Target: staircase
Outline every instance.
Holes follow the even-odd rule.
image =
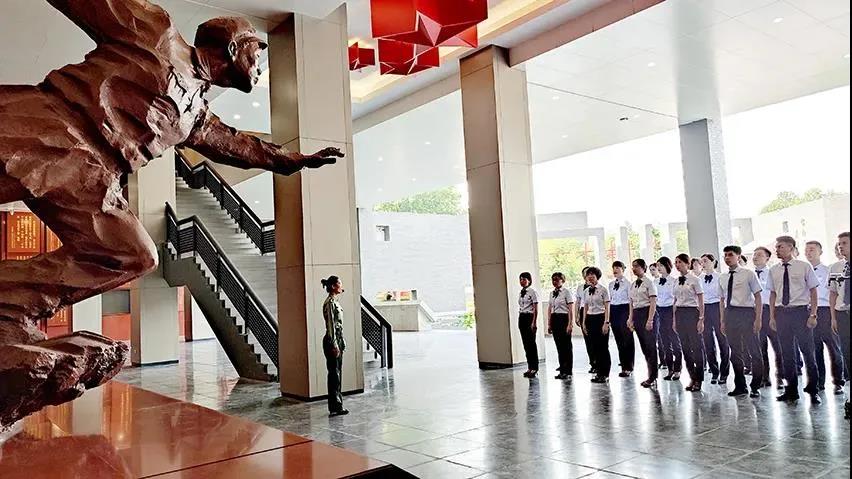
[[[164,265],[167,281],[173,286],[186,285],[209,321],[213,330],[241,377],[272,381],[277,379],[278,345],[278,303],[276,283],[275,222],[262,222],[252,210],[218,174],[205,163],[192,168],[179,152],[176,156],[176,208],[167,205],[168,249]],[[392,368],[392,326],[362,297],[361,321],[365,344],[372,348],[371,355],[381,358],[382,367]]]

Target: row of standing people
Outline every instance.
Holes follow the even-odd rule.
[[[742,249],[736,245],[724,248],[724,273],[717,273],[719,264],[712,253],[700,258],[701,272],[693,269],[697,261],[682,253],[673,262],[665,256],[652,265],[658,274],[651,274],[645,261],[638,259],[631,264],[635,282],[625,279],[625,265],[617,261],[613,266],[614,279],[607,287],[601,286],[602,271],[593,267],[583,269],[584,282],[574,293],[566,287],[563,273],[552,274],[553,293],[549,301],[548,333],[553,335],[559,358],[557,379],[570,380],[573,376],[573,346],[570,339],[575,325],[582,329],[594,383],[607,383],[613,365],[608,346],[610,333],[616,339],[622,378],[633,375],[636,333],[650,375],[641,385],[647,388],[655,387],[660,368],[668,370],[664,380],[679,380],[685,362],[690,379],[687,391],[701,392],[708,366],[712,384],[726,384],[732,367],[735,377],[732,397],[744,396],[759,397],[761,388],[772,387],[768,349],[773,346],[777,387],[786,391],[777,400],[792,401],[799,399],[798,378],[804,365],[808,375],[805,390],[816,404],[826,381],[823,346],[828,347],[835,392],[842,395],[849,358],[849,301],[852,297],[849,262],[849,232],[839,235],[838,248],[844,259],[831,267],[821,264],[822,245],[810,241],[806,246],[807,261],[796,260],[797,246],[795,239],[785,236],[776,239],[777,265],[768,266],[773,254],[766,248],[758,248],[753,255],[754,269],[746,269]],[[525,272],[520,279],[521,287],[519,324],[530,367],[524,376],[535,377],[539,371],[535,339],[539,297],[531,287],[533,277]],[[747,374],[753,377],[747,385]]]

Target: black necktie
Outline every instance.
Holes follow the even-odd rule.
[[[705,283],[707,283],[707,284],[711,283],[713,279],[713,275],[711,275],[707,274],[709,275],[705,275],[704,280],[705,278]]]
[[[520,294],[522,298],[526,296],[527,294],[527,288],[523,288]]]
[[[730,271],[730,276],[728,281],[727,290],[727,308],[730,308],[732,304],[732,300],[734,284],[734,277],[735,271]]]
[[[618,291],[620,288],[620,281],[617,280],[614,284],[613,288],[614,288],[615,291]]]
[[[782,292],[782,306],[787,306],[791,303],[790,280],[789,263],[783,264],[784,270]]]
[[[765,272],[762,270],[758,270],[759,271],[756,271],[757,276],[758,274],[758,278],[762,278],[762,274]]]
[[[681,286],[685,285],[687,280],[686,276],[682,276],[680,277],[679,278],[679,285]]]
[[[637,279],[635,285],[636,288],[638,288],[640,287],[642,283],[642,279]]]
[[[667,278],[661,278],[659,282],[659,283],[661,286],[665,286],[667,282]]]
[[[852,300],[852,278],[850,278],[850,274],[852,271],[850,268],[850,263],[847,261],[844,271],[844,279],[843,277],[844,285],[844,305],[849,308],[850,304],[850,300]]]

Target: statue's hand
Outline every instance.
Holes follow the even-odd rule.
[[[335,164],[339,158],[343,158],[345,156],[339,148],[330,147],[322,150],[312,155],[303,157],[303,162],[305,168],[315,169],[327,165]]]

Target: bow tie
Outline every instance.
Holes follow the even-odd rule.
[[[679,283],[681,286],[685,285],[687,280],[686,276],[682,276],[680,277],[679,278]]]
[[[590,288],[590,285],[588,284],[584,284],[583,287],[584,290],[586,290]]]
[[[527,288],[523,288],[521,292],[521,297],[525,297],[527,294]]]
[[[559,295],[561,291],[561,289],[555,289],[552,293],[553,298],[557,298]]]
[[[596,292],[597,288],[593,286],[589,286],[588,289],[589,294],[592,295],[592,296],[596,294]]]
[[[618,291],[620,288],[620,280],[618,280],[614,283],[613,288],[614,290]]]
[[[707,275],[705,275],[704,280],[705,278],[705,283],[709,284],[710,283],[711,283],[714,278],[714,276],[709,274]]]
[[[660,278],[659,283],[661,286],[665,286],[667,282],[667,278]]]
[[[638,288],[642,285],[642,279],[637,279],[635,283],[635,287]]]

